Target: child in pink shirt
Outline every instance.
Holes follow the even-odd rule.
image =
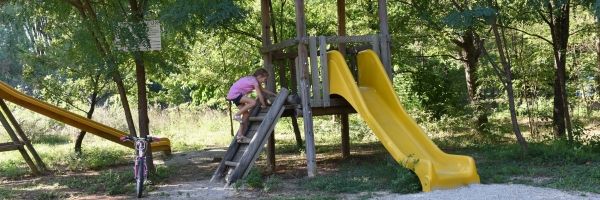
[[[234,103],[239,107],[239,111],[235,113],[233,118],[241,123],[240,128],[235,138],[239,141],[248,140],[244,135],[248,120],[249,116],[249,110],[253,108],[256,104],[257,101],[246,96],[254,90],[255,90],[258,98],[261,103],[261,107],[264,108],[267,106],[264,96],[263,98],[263,93],[275,96],[273,92],[263,88],[262,85],[266,80],[270,74],[263,68],[259,68],[261,69],[256,70],[252,76],[246,76],[241,78],[232,85],[227,95],[226,99]]]

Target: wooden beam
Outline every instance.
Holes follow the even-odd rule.
[[[274,173],[276,169],[276,161],[275,142],[275,136],[274,131],[271,135],[267,144],[267,150],[268,148],[267,155],[267,163],[268,171],[271,171],[269,172]]]
[[[330,102],[329,81],[329,70],[327,58],[326,40],[324,36],[320,36],[319,38],[319,42],[320,46],[319,47],[321,67],[322,84],[323,100],[323,105],[324,107],[328,107],[332,104]]]
[[[311,72],[312,80],[312,89],[313,99],[318,101],[322,101],[321,96],[322,92],[321,89],[320,76],[318,68],[318,64],[317,43],[317,38],[313,36],[309,38],[310,63]]]
[[[337,0],[337,8],[338,28],[338,36],[344,36],[346,35],[346,31],[345,6],[345,0]],[[344,43],[340,43],[338,46],[338,48],[342,55],[345,55],[346,51],[345,45]]]
[[[270,31],[270,12],[269,8],[270,0],[261,0],[261,10],[262,44],[263,47],[268,46],[272,44],[271,40]],[[275,91],[275,79],[272,62],[271,53],[269,52],[264,52],[262,55],[263,63],[263,67],[268,71],[270,75],[268,79],[266,88],[271,91]]]
[[[3,112],[5,113],[8,120],[13,126],[16,132],[16,133],[21,139],[24,144],[32,155],[37,165],[42,173],[46,172],[47,168],[46,166],[37,152],[34,148],[27,136],[22,129],[18,122],[12,114],[12,113],[4,101],[4,100],[0,99],[0,106]]]
[[[17,145],[12,142],[8,142],[6,143],[0,143],[0,152],[11,151],[18,150],[20,146],[21,145]]]
[[[302,105],[303,115],[306,146],[307,172],[309,177],[313,177],[317,175],[316,162],[316,156],[314,138],[312,116],[310,103],[309,105],[310,98],[308,90],[309,84],[307,60],[307,49],[305,44],[300,43],[298,46],[298,58],[299,62],[298,69],[300,77],[300,92]],[[300,40],[305,39],[306,35],[306,26],[304,8],[304,0],[295,0],[296,24],[296,29],[297,39]]]
[[[342,114],[340,115],[341,127],[341,138],[342,142],[341,146],[342,156],[343,159],[349,158],[350,154],[350,147],[349,128],[349,118],[348,114]]]
[[[261,10],[262,44],[264,48],[272,44],[270,34],[271,29],[270,26],[271,21],[270,16],[270,0],[261,0]],[[266,88],[270,91],[275,92],[275,75],[272,61],[271,52],[265,52],[262,54],[263,62],[263,67],[268,71],[270,75],[267,80]],[[271,133],[271,138],[269,138],[269,142],[267,148],[267,164],[271,169],[275,169],[275,160],[274,133]]]
[[[303,146],[303,142],[301,136],[301,134],[297,120],[297,116],[296,113],[292,113],[291,116],[292,123],[294,134],[295,134],[296,144],[298,148],[302,148]]]
[[[380,40],[381,44],[381,50],[380,54],[382,63],[385,67],[385,69],[388,74],[389,79],[393,82],[393,72],[391,66],[390,40],[390,37],[388,24],[387,1],[385,0],[378,0],[378,11],[379,19],[380,33],[382,36]]]
[[[288,51],[284,52],[280,50],[278,51],[276,51],[272,52],[272,59],[275,60],[285,60],[294,59],[298,56],[298,52],[296,51]]]
[[[34,175],[39,175],[40,173],[39,169],[38,168],[34,163],[29,155],[21,143],[15,132],[9,123],[4,114],[6,114],[3,112],[1,113],[0,114],[0,122],[12,140],[14,145],[21,154],[24,159]]]

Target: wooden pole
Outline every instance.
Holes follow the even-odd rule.
[[[261,0],[261,16],[262,38],[262,42],[263,48],[272,44],[271,40],[270,31],[271,31],[270,26],[271,19],[270,18],[270,10],[269,8],[271,3],[270,0]],[[267,81],[266,88],[271,91],[275,92],[275,79],[272,61],[271,52],[267,52],[262,54],[263,63],[263,67],[268,71],[270,75]],[[275,166],[275,146],[274,133],[272,133],[267,146],[267,165],[270,170],[274,172]]]
[[[300,76],[300,93],[301,97],[304,126],[306,145],[306,151],[307,167],[308,177],[313,177],[317,174],[316,165],[316,156],[314,138],[313,130],[312,111],[310,104],[309,88],[308,87],[309,81],[307,61],[307,48],[305,44],[299,42],[298,49],[298,55],[299,63],[298,68]],[[296,24],[297,39],[302,41],[306,36],[306,32],[304,6],[304,0],[295,0]]]
[[[12,114],[10,110],[4,101],[4,100],[0,99],[0,106],[2,110],[5,114],[9,122],[11,123],[15,130],[17,135],[19,136],[24,144],[32,155],[36,163],[42,173],[46,172],[47,168],[46,166],[37,152],[34,148],[30,141],[18,123],[18,122]]]
[[[382,64],[383,64],[390,80],[393,82],[393,72],[391,66],[390,40],[389,30],[388,25],[387,2],[386,0],[378,0],[378,8],[379,22],[381,38],[380,40],[381,44],[380,48],[381,50],[380,55],[382,60]]]
[[[346,28],[345,9],[345,0],[337,0],[337,7],[338,27],[338,35],[341,36],[345,36],[346,34]],[[339,50],[341,53],[341,54],[345,56],[346,54],[346,48],[344,43],[339,43],[338,46]]]
[[[40,173],[39,169],[38,168],[34,163],[29,155],[21,143],[15,132],[11,126],[10,125],[4,114],[7,114],[3,112],[1,113],[0,114],[0,122],[12,140],[13,142],[13,146],[16,146],[16,149],[19,151],[34,175],[39,175]]]
[[[350,147],[349,128],[349,115],[346,113],[340,115],[341,127],[341,136],[342,142],[341,146],[342,154],[342,158],[345,159],[349,157],[350,155]]]
[[[297,120],[297,115],[294,113],[291,117],[293,129],[294,131],[296,142],[298,148],[302,148],[303,146],[303,142],[302,140],[300,131],[299,126]]]

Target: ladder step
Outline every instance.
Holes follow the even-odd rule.
[[[252,139],[250,138],[245,138],[247,139],[239,140],[236,139],[239,144],[249,144],[250,143]]]
[[[15,144],[12,142],[9,142],[5,143],[0,143],[0,152],[8,151],[17,150],[22,146],[24,145],[22,144]]]
[[[238,162],[229,161],[225,161],[225,165],[233,167],[237,167],[238,166]]]
[[[251,117],[250,116],[249,121],[263,121],[265,117],[266,116],[257,116],[255,117]]]

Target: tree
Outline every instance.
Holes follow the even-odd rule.
[[[499,7],[497,3],[493,3],[492,0],[487,0],[490,6],[497,9],[498,11],[492,14],[490,22],[495,41],[495,44],[497,48],[504,75],[501,79],[503,82],[507,93],[511,118],[511,122],[513,130],[518,142],[521,147],[523,152],[526,153],[528,148],[527,143],[522,134],[519,127],[516,111],[514,91],[513,84],[513,76],[511,68],[511,63],[506,55],[508,51],[507,47],[505,45],[507,42],[504,35],[504,31],[502,31],[502,36],[498,27],[503,25],[499,13]],[[495,62],[490,59],[490,63],[499,71],[501,70],[497,67]],[[484,47],[483,49],[484,54],[488,54]]]
[[[570,34],[569,29],[571,2],[570,0],[531,0],[527,3],[535,9],[535,12],[543,22],[547,24],[549,28],[552,40],[546,40],[552,47],[555,66],[554,95],[553,124],[554,132],[557,137],[565,137],[565,126],[568,133],[568,139],[572,140],[571,120],[570,118],[568,97],[566,87],[566,80],[567,76],[566,67],[568,42]]]

